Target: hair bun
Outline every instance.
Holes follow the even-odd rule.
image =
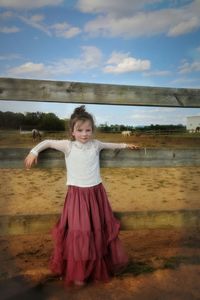
[[[80,115],[84,114],[86,110],[85,109],[85,105],[82,105],[80,106],[76,108],[75,107],[74,114],[76,115]]]

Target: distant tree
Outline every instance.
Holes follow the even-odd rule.
[[[20,127],[24,120],[24,115],[21,113],[16,113],[8,111],[6,112],[0,112],[0,128],[5,129],[18,129]]]
[[[60,120],[54,113],[48,113],[43,115],[40,123],[39,124],[39,128],[44,130],[48,130],[57,131],[65,130],[65,124],[64,120]]]
[[[27,112],[25,115],[21,113],[7,112],[1,112],[0,110],[0,128],[5,129],[20,129],[18,128],[30,130],[34,128],[42,130],[49,130],[56,131],[65,130],[65,126],[66,120],[61,120],[53,113],[48,113],[48,114],[40,112]]]
[[[130,131],[134,130],[134,127],[133,126],[129,126],[121,124],[120,125],[116,124],[113,124],[109,125],[106,123],[102,124],[101,123],[98,127],[98,130],[101,132],[120,132],[126,130],[132,130]]]
[[[103,123],[105,124],[100,124],[98,127],[99,131],[102,132],[109,132],[110,130],[110,129],[107,123]]]
[[[137,130],[135,131],[146,132],[144,131],[160,132],[171,131],[184,132],[186,131],[186,127],[181,124],[175,125],[171,124],[167,125],[152,124],[147,126],[138,127],[134,128]]]
[[[45,113],[37,112],[27,112],[25,115],[25,117],[23,125],[24,126],[27,128],[31,129],[32,128],[39,128],[39,125],[41,121],[42,117],[44,114]]]

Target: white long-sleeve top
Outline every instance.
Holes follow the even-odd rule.
[[[123,149],[128,146],[124,143],[107,143],[101,142],[97,140],[91,140],[86,143],[82,143],[78,141],[62,140],[45,140],[34,147],[30,152],[36,156],[42,151],[48,148],[52,148],[63,152],[65,156],[65,160],[67,171],[67,185],[73,185],[81,187],[88,187],[96,185],[102,182],[100,174],[99,156],[99,152],[103,149]]]

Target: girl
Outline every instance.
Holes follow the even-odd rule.
[[[52,148],[64,152],[67,170],[67,183],[68,189],[62,213],[52,232],[55,243],[53,253],[50,260],[50,267],[53,272],[64,278],[65,283],[69,284],[84,285],[88,280],[97,281],[107,281],[114,273],[118,271],[127,264],[128,258],[122,246],[118,236],[120,225],[119,221],[115,219],[100,177],[99,156],[100,150],[104,148],[111,149],[121,148],[138,149],[136,145],[129,145],[122,143],[118,144],[114,143],[104,143],[93,139],[93,134],[95,125],[92,115],[87,112],[84,105],[75,109],[70,119],[70,130],[71,140],[46,140],[40,143],[33,148],[25,159],[25,164],[26,168],[30,168],[34,163],[37,163],[37,157],[40,152],[47,148]]]

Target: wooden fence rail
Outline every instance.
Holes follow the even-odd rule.
[[[88,83],[56,81],[22,79],[8,78],[0,78],[0,100],[7,100],[51,102],[72,103],[86,103],[95,104],[118,105],[156,106],[181,107],[200,107],[200,89],[173,88],[137,86],[102,84]]]
[[[129,150],[102,150],[100,156],[100,163],[101,167],[166,167],[189,166],[200,166],[200,153],[199,149],[157,149],[149,148],[135,151]],[[30,149],[26,148],[0,148],[0,168],[24,168],[23,161]],[[61,167],[65,167],[64,157],[62,153],[57,151],[48,149],[40,153],[38,167],[42,168]]]
[[[121,226],[121,230],[155,229],[190,228],[200,229],[200,210],[181,210],[177,211],[152,211],[118,212],[114,212],[115,217],[120,221]],[[6,235],[27,234],[37,234],[50,233],[53,227],[58,220],[60,216],[60,214],[53,213],[55,214],[31,215],[4,215],[0,216],[0,236]]]

